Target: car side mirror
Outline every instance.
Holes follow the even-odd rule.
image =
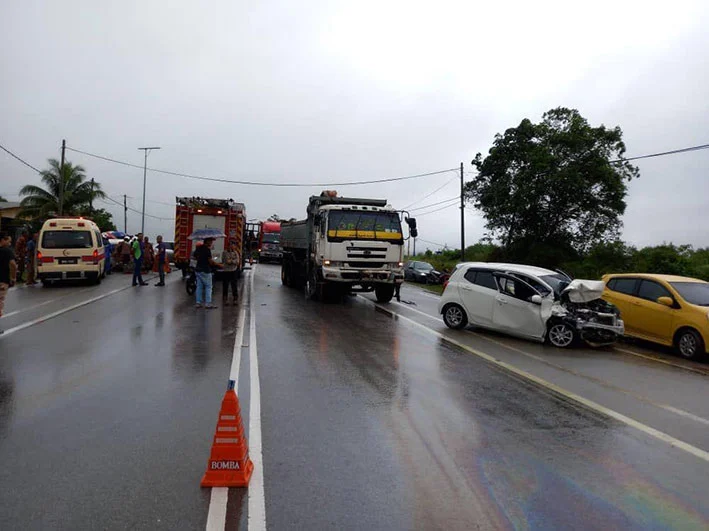
[[[672,298],[670,297],[665,296],[661,296],[655,301],[660,304],[671,308],[674,307],[674,302]]]
[[[543,300],[544,299],[540,296],[542,295],[535,294],[530,298],[530,302],[535,303],[533,304],[541,305]]]

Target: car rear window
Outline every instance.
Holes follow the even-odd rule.
[[[497,290],[497,286],[493,277],[492,272],[472,269],[468,269],[465,274],[465,279],[474,284],[483,287],[494,290]]]
[[[50,231],[43,232],[42,241],[42,247],[46,249],[74,249],[93,248],[93,243],[90,231]]]
[[[607,285],[609,289],[621,293],[629,295],[634,295],[637,279],[631,278],[614,278],[609,281]]]

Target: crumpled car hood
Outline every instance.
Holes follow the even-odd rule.
[[[562,294],[567,294],[570,302],[577,303],[583,303],[595,300],[600,299],[603,293],[605,286],[604,282],[600,281],[576,279],[571,282],[563,291]]]

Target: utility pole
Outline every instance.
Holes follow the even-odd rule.
[[[61,153],[61,159],[59,177],[59,196],[58,215],[63,216],[64,187],[64,172],[65,158],[66,142],[63,138],[62,142]]]
[[[414,243],[413,250],[414,256],[416,256],[416,238],[413,238]]]
[[[465,262],[465,229],[464,222],[465,224],[464,209],[464,165],[461,161],[460,168],[460,176],[461,196],[460,194],[461,202],[460,208],[461,216],[461,262]]]
[[[147,164],[147,157],[150,150],[162,149],[159,147],[142,147],[137,149],[144,151],[144,172],[143,193],[142,212],[141,229],[141,233],[144,233],[145,219],[145,212],[146,190],[146,186]]]
[[[93,194],[95,181],[92,177],[90,184],[90,188],[91,192],[90,195],[90,205],[89,212],[91,216],[93,213]]]
[[[124,194],[124,231],[127,235],[127,196],[128,195]]]

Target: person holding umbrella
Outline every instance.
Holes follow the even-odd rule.
[[[196,308],[202,308],[213,309],[218,307],[212,304],[212,294],[213,282],[212,267],[221,268],[220,264],[213,260],[211,250],[215,237],[227,237],[218,230],[210,229],[201,229],[194,232],[189,238],[193,240],[203,239],[203,244],[194,251],[194,256],[196,260],[196,265],[195,269],[197,282],[196,297]]]

